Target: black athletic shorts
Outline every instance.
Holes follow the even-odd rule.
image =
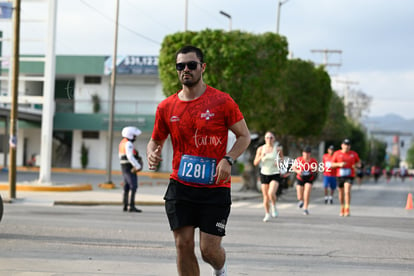
[[[296,184],[300,186],[303,186],[307,183],[311,184],[312,186],[313,184],[313,180],[306,180],[308,181],[301,180],[297,178],[296,179]]]
[[[266,175],[260,173],[260,180],[262,184],[269,184],[272,180],[273,182],[273,180],[278,182],[279,184],[280,182],[280,174]]]
[[[344,188],[344,183],[346,182],[351,184],[352,186],[354,179],[354,177],[337,177],[337,183],[339,188]]]
[[[165,203],[165,207],[171,230],[175,230],[184,226],[192,226],[201,230],[199,231],[218,236],[225,236],[225,229],[230,212],[230,205],[226,206],[209,205],[203,204],[198,204],[186,201],[174,200],[167,200]]]
[[[231,201],[230,188],[222,187],[213,188],[193,187],[185,185],[171,178],[170,182],[164,197],[166,213],[168,218],[171,230],[174,230],[184,226],[192,226],[200,229],[200,231],[214,235],[221,236],[225,236],[225,229],[230,212]]]

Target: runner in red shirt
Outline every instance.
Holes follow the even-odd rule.
[[[333,205],[333,195],[335,191],[337,186],[336,175],[336,169],[332,167],[332,159],[334,151],[334,147],[335,146],[331,145],[328,148],[327,153],[324,154],[322,159],[324,168],[324,174],[323,183],[325,199],[325,204],[329,203]],[[330,195],[329,192],[329,188],[330,190]]]
[[[312,184],[316,177],[318,168],[318,164],[317,160],[311,157],[311,147],[307,146],[302,150],[302,156],[297,158],[293,164],[292,168],[296,173],[296,185],[298,204],[298,208],[304,208],[304,215],[309,215],[308,207],[309,203],[309,200],[312,188]]]
[[[360,159],[358,155],[355,151],[350,150],[351,146],[351,143],[349,139],[345,139],[341,145],[341,150],[337,150],[334,154],[332,160],[332,167],[337,168],[336,171],[338,186],[339,193],[338,194],[341,207],[340,216],[350,216],[351,189],[355,175],[355,168],[360,165]]]
[[[225,261],[225,251],[221,244],[222,238],[225,234],[225,228],[230,211],[231,198],[230,193],[230,180],[231,166],[236,158],[243,153],[250,143],[250,134],[242,114],[237,105],[229,95],[207,85],[203,82],[202,75],[206,67],[202,51],[198,48],[191,46],[185,46],[176,53],[176,67],[178,76],[182,85],[182,89],[160,103],[157,109],[153,133],[147,147],[147,158],[150,169],[155,169],[161,160],[161,151],[166,139],[170,136],[173,147],[173,169],[169,185],[164,197],[166,211],[169,221],[170,227],[174,234],[177,256],[177,266],[179,275],[199,275],[200,271],[194,249],[195,243],[194,239],[196,226],[200,229],[200,250],[204,260],[212,266],[214,275],[227,275]],[[227,154],[226,152],[229,129],[236,135],[236,142]]]

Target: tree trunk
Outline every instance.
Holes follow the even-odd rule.
[[[253,165],[253,163],[255,156],[258,142],[255,138],[250,144],[245,153],[245,159],[244,170],[242,175],[243,181],[243,185],[242,190],[252,190],[257,191],[259,192],[257,187],[258,169],[257,167]]]

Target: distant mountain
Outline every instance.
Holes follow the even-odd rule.
[[[414,133],[414,119],[408,120],[396,114],[389,114],[382,116],[376,116],[364,118],[361,123],[370,130],[375,130],[394,131],[408,133]]]

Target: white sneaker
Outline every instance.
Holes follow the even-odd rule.
[[[214,268],[212,271],[212,276],[227,276],[227,265],[225,262],[223,269],[219,271],[216,271]]]
[[[272,212],[271,216],[274,218],[278,217],[278,212],[276,206],[272,206]]]
[[[270,214],[268,213],[266,213],[264,219],[263,217],[263,222],[266,222],[270,220],[271,218]]]

